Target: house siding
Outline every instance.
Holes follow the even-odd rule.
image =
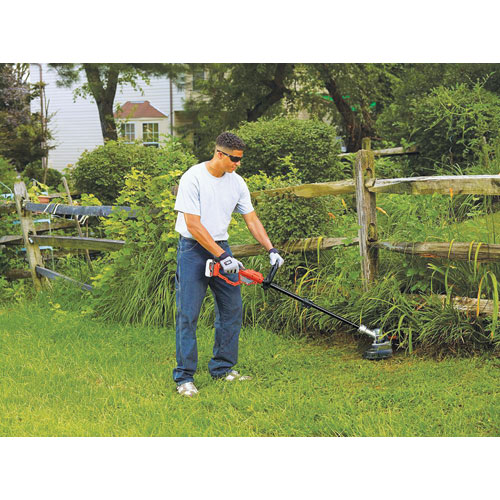
[[[86,150],[92,150],[103,144],[103,140],[97,107],[94,100],[90,98],[84,99],[80,97],[74,99],[72,91],[80,85],[75,85],[70,88],[57,87],[56,82],[58,78],[57,72],[46,64],[42,64],[43,80],[46,84],[45,89],[46,98],[48,102],[48,115],[54,114],[49,123],[49,128],[54,138],[52,142],[56,147],[49,152],[48,164],[50,168],[61,170],[76,163],[81,154]],[[165,77],[152,78],[149,85],[141,79],[137,82],[140,89],[135,90],[129,83],[117,89],[114,105],[123,104],[127,101],[138,101],[147,100],[165,115],[170,116],[170,101],[169,80]],[[173,90],[172,94],[174,117],[176,111],[183,110],[184,92],[172,85]],[[39,76],[39,66],[32,65],[30,79],[32,83],[38,82]],[[40,111],[40,101],[37,99],[32,102],[32,111]],[[168,127],[166,132],[170,132],[170,118],[167,119]],[[85,76],[83,74],[80,81],[84,81]]]

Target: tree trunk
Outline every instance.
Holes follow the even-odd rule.
[[[360,120],[347,101],[343,99],[342,94],[335,80],[330,74],[327,63],[320,66],[320,73],[326,88],[330,96],[333,100],[337,109],[343,118],[346,131],[346,146],[347,152],[356,152],[362,148],[362,139],[365,137],[372,137],[374,134],[373,125],[365,109],[362,113],[363,118]]]
[[[104,141],[113,140],[117,140],[117,134],[113,111],[113,105],[118,83],[119,69],[114,65],[109,65],[104,76],[106,83],[105,87],[97,64],[83,64],[92,95],[94,96],[98,109],[102,132]]]
[[[113,112],[113,102],[109,103],[109,102],[104,101],[99,103],[97,103],[101,125],[102,132],[104,141],[113,140],[117,141],[118,137]]]

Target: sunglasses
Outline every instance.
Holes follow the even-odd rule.
[[[231,155],[220,150],[217,150],[217,152],[219,152],[230,158],[229,159],[233,162],[236,163],[237,163],[241,161],[242,157],[236,156]]]

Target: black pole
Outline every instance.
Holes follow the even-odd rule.
[[[276,290],[302,303],[306,307],[311,307],[320,311],[340,321],[349,325],[357,330],[359,330],[360,327],[354,323],[325,309],[309,300],[301,297],[291,292],[280,287],[273,283],[267,284],[267,286]]]

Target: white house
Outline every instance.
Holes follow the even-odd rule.
[[[147,101],[128,101],[122,106],[114,114],[115,121],[119,128],[120,135],[125,138],[127,142],[140,141],[146,146],[151,146],[158,147],[161,137],[170,133],[169,127],[168,116],[157,109]]]
[[[83,83],[85,76],[82,74],[82,81],[69,88],[56,86],[58,78],[57,71],[42,63],[42,81],[46,84],[45,91],[49,115],[54,115],[48,124],[54,138],[53,143],[56,147],[49,152],[48,166],[61,171],[70,165],[74,165],[84,150],[91,150],[103,144],[103,140],[97,106],[92,98],[74,97],[74,90]],[[158,134],[170,134],[181,119],[185,92],[179,89],[165,77],[150,78],[150,85],[141,79],[137,82],[140,89],[135,90],[129,83],[118,88],[113,107],[118,110],[118,117],[131,125],[125,126],[129,133],[134,127],[134,138],[142,140],[145,136],[147,145],[155,145]],[[137,116],[125,118],[120,114],[120,109],[123,111],[127,102],[132,104],[139,113],[146,113],[146,116]],[[35,83],[40,80],[40,70],[38,65],[32,64],[30,68],[30,82]],[[40,111],[40,99],[32,101],[32,111]],[[147,111],[140,103],[148,102]],[[156,116],[150,116],[152,108]],[[172,99],[169,93],[172,88]]]

